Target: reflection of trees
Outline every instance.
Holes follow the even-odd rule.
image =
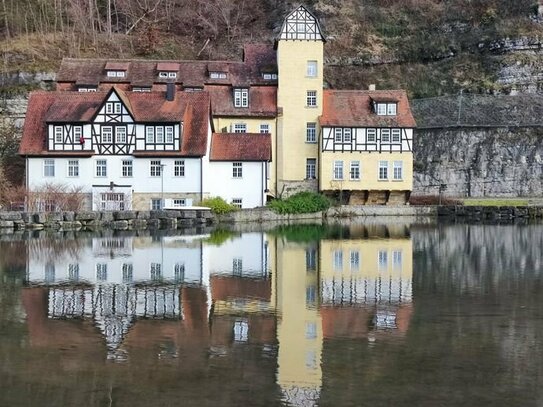
[[[43,259],[44,262],[49,262],[53,263],[64,257],[67,257],[75,260],[79,258],[82,249],[86,246],[90,245],[91,241],[87,239],[70,238],[60,235],[52,235],[51,238],[45,239],[31,239],[26,242],[28,249],[29,258],[36,258]]]

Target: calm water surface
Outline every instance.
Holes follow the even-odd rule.
[[[398,223],[282,227],[260,232],[218,231],[202,235],[164,234],[41,234],[34,236],[0,236],[0,406],[539,406],[543,405],[543,225],[438,225]]]

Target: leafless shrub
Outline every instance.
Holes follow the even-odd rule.
[[[47,183],[41,187],[32,191],[27,193],[27,210],[30,211],[44,212],[63,211],[77,211],[82,209],[84,204],[85,198],[82,187],[69,187],[64,184],[59,184]]]

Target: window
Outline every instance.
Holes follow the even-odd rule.
[[[379,161],[379,165],[378,178],[380,180],[387,180],[388,178],[388,161]]]
[[[242,178],[242,163],[240,162],[234,162],[233,165],[233,178]]]
[[[278,78],[276,73],[263,73],[262,76],[264,80],[277,80],[277,78]]]
[[[63,127],[61,126],[54,126],[54,135],[55,143],[63,143]]]
[[[157,198],[152,198],[151,201],[151,210],[158,210],[162,209],[162,200]]]
[[[115,102],[114,105],[114,113],[117,114],[121,114],[122,112],[122,108],[121,103],[117,102]]]
[[[270,133],[270,129],[269,124],[263,124],[265,123],[261,124],[260,125],[260,133]]]
[[[351,130],[351,128],[347,128],[343,129],[343,141],[346,143],[351,143],[352,139]]]
[[[107,175],[107,161],[105,160],[97,160],[96,163],[96,177],[106,177]]]
[[[125,77],[125,72],[123,71],[118,71],[108,70],[107,73],[107,77]]]
[[[314,122],[309,122],[307,123],[306,124],[306,142],[311,143],[315,143],[317,142],[316,133],[316,123]]]
[[[160,160],[152,160],[150,163],[150,176],[153,177],[161,177],[162,165]]]
[[[358,161],[352,161],[350,164],[350,179],[353,180],[360,180],[360,162]]]
[[[73,282],[77,282],[79,279],[79,264],[69,264],[68,267],[68,279]]]
[[[150,277],[152,281],[162,280],[162,273],[161,264],[159,263],[151,263],[150,268]]]
[[[151,87],[133,87],[132,90],[134,92],[151,92]]]
[[[343,178],[343,161],[334,161],[334,179],[337,180],[342,180]]]
[[[393,268],[396,270],[401,270],[402,268],[402,261],[403,263],[402,255],[402,251],[400,250],[395,250],[392,252],[393,256]]]
[[[390,143],[390,129],[381,129],[381,142],[384,143]]]
[[[176,282],[182,282],[184,281],[185,273],[185,264],[183,263],[176,263],[174,266],[174,277]]]
[[[307,286],[306,287],[306,305],[310,307],[314,307],[316,305],[317,295],[317,287],[314,285],[309,285]]]
[[[306,161],[306,179],[316,179],[316,159],[314,158],[307,158]]]
[[[388,103],[387,106],[387,115],[396,115],[397,113],[397,104],[395,103]]]
[[[307,339],[316,339],[317,337],[317,324],[314,322],[306,322],[305,337]]]
[[[146,127],[146,143],[150,144],[154,143],[154,127]]]
[[[133,161],[131,160],[122,160],[122,176],[125,177],[132,177],[133,175]]]
[[[350,269],[353,271],[358,271],[360,266],[360,255],[359,251],[351,251],[350,254]]]
[[[386,115],[387,107],[388,106],[384,103],[379,103],[378,102],[376,112],[377,110],[377,115]]]
[[[392,142],[395,143],[400,143],[401,140],[401,136],[400,129],[392,129]]]
[[[249,97],[247,88],[235,88],[234,91],[234,106],[237,107],[248,107],[248,97]]]
[[[242,207],[242,198],[233,198],[232,201],[232,205],[237,208],[241,209]]]
[[[388,267],[388,252],[385,250],[379,250],[378,255],[378,265],[379,269],[387,269]]]
[[[125,201],[124,203],[125,198],[123,193],[107,192],[100,194],[100,210],[125,210]]]
[[[159,78],[176,78],[177,76],[177,72],[173,72],[169,71],[171,72],[159,72]]]
[[[243,269],[242,260],[241,258],[233,258],[233,263],[232,261],[233,267],[233,275],[236,276],[241,276],[242,274]]]
[[[86,93],[89,92],[96,92],[97,90],[97,88],[95,87],[79,87],[78,90],[78,92]]]
[[[223,72],[213,71],[209,73],[210,78],[213,79],[226,79],[227,77],[227,76],[226,72]]]
[[[173,207],[177,208],[186,206],[186,199],[182,198],[172,199]]]
[[[54,177],[55,175],[55,163],[54,159],[45,159],[44,162],[44,176],[47,177]]]
[[[403,162],[401,161],[394,161],[393,164],[393,179],[396,180],[402,180],[403,178]]]
[[[122,266],[122,280],[125,284],[129,283],[133,281],[133,264],[131,263],[123,263]]]
[[[174,130],[173,126],[166,126],[165,129],[165,142],[168,143],[173,143],[174,139]]]
[[[156,143],[164,143],[164,128],[162,127],[156,127],[155,132],[155,139]]]
[[[79,175],[79,160],[69,160],[68,163],[68,176],[71,177],[78,177]]]
[[[306,102],[308,107],[316,107],[317,105],[317,91],[307,91],[307,93]]]
[[[306,270],[309,271],[316,271],[317,261],[317,253],[316,249],[312,248],[310,249],[306,249]]]
[[[233,329],[234,335],[234,341],[237,342],[248,342],[248,329],[249,331],[248,321],[245,319],[241,320],[239,320],[235,321]]]
[[[317,61],[307,61],[307,65],[306,76],[309,77],[317,77],[318,72],[317,71]]]
[[[81,138],[83,135],[81,126],[74,126],[73,129],[73,142],[75,143],[79,143]]]
[[[343,140],[342,128],[335,128],[334,131],[334,141],[336,142],[340,142],[340,144]]]
[[[45,266],[44,271],[44,277],[45,283],[49,284],[54,283],[55,279],[55,265],[51,263],[47,263]]]
[[[246,124],[244,123],[237,123],[235,124],[234,125],[234,133],[246,133],[247,129]]]
[[[127,142],[127,131],[126,127],[121,126],[117,126],[116,129],[115,134],[116,132],[116,143],[123,144]]]
[[[367,143],[375,143],[376,141],[376,129],[367,129],[366,134],[366,139]]]
[[[333,266],[335,270],[341,271],[343,268],[343,252],[340,250],[335,250],[334,253],[333,262]]]
[[[110,126],[103,126],[102,129],[102,143],[112,143],[112,127]]]
[[[177,177],[181,177],[185,176],[185,161],[183,160],[175,160],[174,163],[174,176]]]
[[[107,281],[107,264],[103,263],[99,263],[97,264],[96,265],[96,279],[99,281]]]
[[[122,113],[122,106],[120,102],[107,102],[106,105],[106,114],[118,114]]]

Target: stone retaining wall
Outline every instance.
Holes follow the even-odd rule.
[[[464,218],[468,220],[497,220],[528,219],[539,219],[543,218],[543,206],[465,206],[441,206],[437,208],[438,217],[445,217]]]
[[[210,225],[216,221],[210,210],[164,210],[162,211],[130,211],[96,212],[89,211],[79,212],[51,212],[47,213],[39,212],[0,212],[0,229],[27,230],[53,229],[58,230],[78,230],[84,228],[89,229],[106,228],[118,230],[141,229],[166,229],[189,228]]]

